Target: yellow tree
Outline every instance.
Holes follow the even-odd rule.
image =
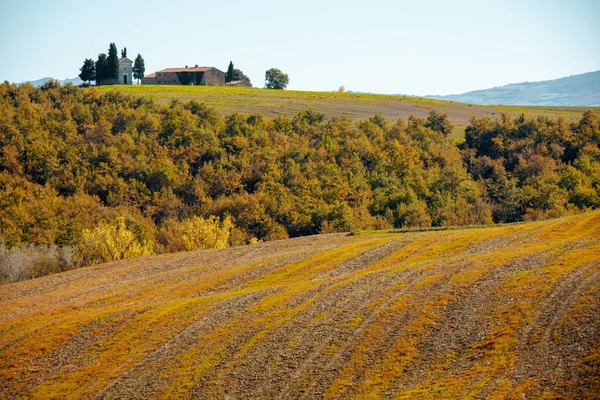
[[[154,243],[150,240],[139,240],[134,233],[127,229],[124,217],[119,217],[116,224],[100,223],[95,229],[87,229],[82,232],[82,236],[77,248],[76,259],[83,265],[89,265],[111,261],[143,256],[154,254]]]

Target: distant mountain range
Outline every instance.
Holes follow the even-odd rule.
[[[518,83],[482,90],[471,91],[466,93],[442,96],[424,96],[429,98],[474,104],[489,105],[532,105],[555,106],[600,106],[600,71],[591,72],[548,81]]]
[[[69,79],[58,79],[50,77],[45,77],[40,79],[32,81],[22,82],[25,83],[29,83],[34,86],[39,87],[51,80],[54,80],[59,82],[63,85],[67,83],[71,83],[74,85],[79,85],[83,83],[83,81],[78,77],[73,78]]]

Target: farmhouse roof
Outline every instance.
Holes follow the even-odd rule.
[[[155,78],[156,76],[156,72],[143,76],[145,77],[142,78]]]
[[[232,81],[225,83],[225,86],[234,86],[244,82],[246,81],[240,80],[234,80],[236,81]]]
[[[165,73],[186,72],[205,72],[209,70],[214,69],[214,67],[184,67],[182,68],[166,68],[156,72]]]

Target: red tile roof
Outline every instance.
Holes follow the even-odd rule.
[[[186,68],[185,67],[181,68],[167,68],[156,72],[165,73],[186,72],[205,72],[209,70],[214,69],[214,67],[190,67]]]
[[[156,77],[156,73],[151,73],[149,74],[144,76],[143,78],[154,78]]]

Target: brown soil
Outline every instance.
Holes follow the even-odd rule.
[[[600,350],[600,212],[529,225],[449,231],[357,236],[338,234],[313,236],[220,250],[171,254],[112,263],[0,287],[0,397],[152,398],[165,397],[242,399],[246,398],[282,399],[361,398],[368,394],[381,398],[538,397],[593,398],[599,387],[596,353]],[[125,344],[114,340],[133,332],[146,339]],[[77,318],[105,310],[101,317],[77,326]],[[152,325],[143,325],[155,312],[161,316]],[[69,389],[61,389],[61,382],[78,382]],[[55,332],[53,325],[64,327]]]

